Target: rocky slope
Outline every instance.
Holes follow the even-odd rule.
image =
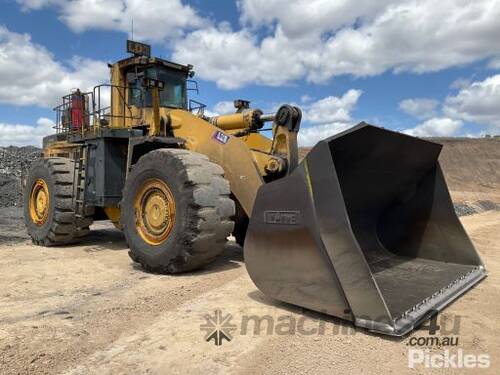
[[[25,147],[12,147],[0,148],[0,207],[17,206],[22,205],[21,179],[29,168],[32,162],[38,158],[40,154],[40,149],[31,146]]]

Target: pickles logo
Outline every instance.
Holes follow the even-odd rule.
[[[428,330],[428,335],[410,337],[406,344],[409,347],[408,352],[408,367],[414,369],[419,367],[428,369],[439,368],[453,369],[458,368],[489,368],[491,361],[489,353],[468,353],[459,348],[459,336],[461,324],[461,316],[457,315],[439,315],[438,321],[438,312],[434,310],[434,314],[427,325],[421,325],[420,330]]]
[[[213,315],[206,314],[204,317],[206,321],[205,323],[200,325],[200,330],[206,332],[204,339],[208,342],[213,340],[216,346],[221,346],[224,339],[229,342],[232,340],[232,332],[236,330],[237,326],[231,323],[232,315],[230,314],[223,315],[221,310],[215,310]]]

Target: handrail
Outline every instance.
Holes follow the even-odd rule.
[[[192,112],[194,111],[192,110],[196,110],[198,111],[197,114],[199,116],[203,116],[204,114],[204,109],[208,106],[205,104],[200,102],[193,99],[189,99],[189,111]],[[192,103],[196,104],[198,106],[193,106]]]

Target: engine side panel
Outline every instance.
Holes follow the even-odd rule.
[[[128,139],[118,138],[96,138],[87,142],[88,148],[88,156],[86,172],[86,179],[85,200],[87,205],[100,207],[113,206],[117,206],[120,201],[122,196],[122,192],[125,182],[127,158]]]

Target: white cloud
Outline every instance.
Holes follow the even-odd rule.
[[[349,89],[342,97],[329,96],[312,103],[302,106],[303,114],[303,120],[307,126],[302,126],[298,135],[298,141],[300,146],[311,146],[317,143],[318,141],[338,133],[353,126],[354,122],[352,118],[351,113],[362,94],[362,90]]]
[[[463,121],[443,117],[441,118],[434,118],[427,120],[419,125],[413,128],[404,130],[403,133],[414,136],[421,137],[440,137],[451,136],[456,135],[456,133],[463,125]]]
[[[53,107],[60,101],[62,96],[68,93],[73,88],[89,89],[95,85],[104,81],[108,81],[109,73],[106,63],[81,57],[75,57],[65,65],[55,60],[52,54],[42,46],[32,42],[29,35],[11,32],[4,27],[0,26],[0,103],[19,105],[36,105],[46,107]]]
[[[418,118],[423,119],[434,117],[436,114],[436,108],[439,103],[437,100],[426,98],[413,98],[402,100],[399,104],[399,108],[406,113]]]
[[[212,111],[212,110],[205,108],[203,113],[204,113],[205,116],[210,117],[218,116],[220,114]]]
[[[302,103],[306,103],[310,102],[315,99],[314,98],[307,94],[305,94],[301,96],[300,100]]]
[[[211,117],[227,114],[234,113],[236,110],[232,101],[221,101],[217,103],[210,109],[205,108],[204,113],[206,116]]]
[[[464,87],[454,96],[447,97],[443,111],[447,116],[482,125],[488,126],[490,130],[496,133],[500,130],[500,74],[489,77],[482,81],[475,81]]]
[[[298,137],[298,142],[300,147],[309,146],[313,146],[319,141],[336,134],[341,132],[355,125],[352,123],[331,123],[329,124],[325,124],[308,127],[302,127],[299,132]]]
[[[61,2],[58,0],[16,0],[21,6],[23,11],[36,10],[37,10],[49,5],[55,5]]]
[[[450,88],[453,89],[461,89],[465,87],[469,86],[472,81],[471,79],[467,78],[460,77],[451,83]]]
[[[377,75],[387,71],[432,72],[477,61],[500,54],[500,39],[496,37],[500,32],[500,7],[496,0],[479,0],[472,2],[457,0],[445,0],[438,2],[431,0],[384,1],[380,2],[366,1],[359,2],[315,0],[307,2],[299,0],[291,1],[241,0],[239,5],[243,27],[234,31],[226,25],[198,30],[175,43],[173,57],[181,62],[194,64],[202,78],[214,81],[222,88],[231,89],[255,83],[275,86],[303,79],[317,84],[338,75],[368,76]],[[264,38],[257,38],[253,28],[262,26]]]
[[[10,124],[0,123],[0,146],[11,146],[9,145],[20,146],[33,145],[39,147],[41,147],[43,137],[55,132],[53,128],[54,124],[52,120],[45,118],[39,118],[35,126],[24,125],[20,124]]]
[[[319,71],[318,78],[345,73],[361,76],[375,75],[388,70],[417,72],[418,73],[436,71],[453,66],[465,64],[490,56],[500,50],[500,43],[496,36],[500,30],[498,19],[500,11],[496,0],[481,0],[470,2],[455,0],[445,0],[437,2],[432,0],[408,0],[391,4],[371,22],[365,23],[357,28],[352,27],[343,29],[327,41],[321,61],[325,63]]]
[[[314,35],[318,36],[325,32],[332,31],[344,26],[349,26],[361,20],[366,20],[383,10],[385,5],[395,2],[395,0],[359,0],[355,1],[341,0],[337,1],[327,0],[298,0],[293,1],[287,0],[243,0],[238,2],[242,23],[256,27],[264,25],[268,26],[277,21],[281,26],[285,34],[293,38],[302,38],[306,35]]]
[[[236,32],[231,29],[229,25],[224,23],[218,26],[192,32],[185,38],[177,42],[174,47],[173,60],[183,63],[189,63],[194,65],[199,76],[205,79],[215,81],[219,87],[227,89],[235,89],[253,83],[275,86],[283,85],[289,81],[302,78],[305,73],[304,67],[300,60],[295,58],[296,50],[283,36],[278,29],[276,37],[269,37],[264,39],[258,47],[256,37],[248,30],[244,29]]]
[[[356,104],[363,91],[352,89],[345,93],[342,97],[329,96],[307,105],[303,106],[303,120],[313,123],[336,123],[341,122],[343,123],[351,121],[350,113]]]
[[[226,114],[235,112],[236,110],[232,101],[221,101],[214,105],[213,110],[215,112],[219,114]]]
[[[185,5],[179,0],[17,0],[25,10],[39,9],[45,6],[53,6],[59,11],[61,20],[73,30],[79,32],[91,29],[114,30],[130,33],[132,19],[134,23],[134,39],[138,40],[161,41],[174,39],[182,35],[186,30],[200,27],[208,23],[200,17],[192,7]]]
[[[234,31],[227,22],[215,26],[190,6],[175,0],[18,0],[24,9],[39,9],[45,6],[51,6],[58,10],[61,20],[74,30],[102,29],[129,32],[132,18],[137,39],[172,42],[173,58],[182,63],[194,63],[200,77],[216,82],[219,87],[233,89],[252,84],[276,86],[304,79],[310,82],[319,83],[339,75],[372,76],[388,71],[431,72],[492,58],[490,63],[495,66],[500,52],[500,7],[497,0],[466,1],[462,0],[383,0],[379,1],[361,0],[357,1],[337,0],[241,0],[237,2],[240,13],[240,27]]]

